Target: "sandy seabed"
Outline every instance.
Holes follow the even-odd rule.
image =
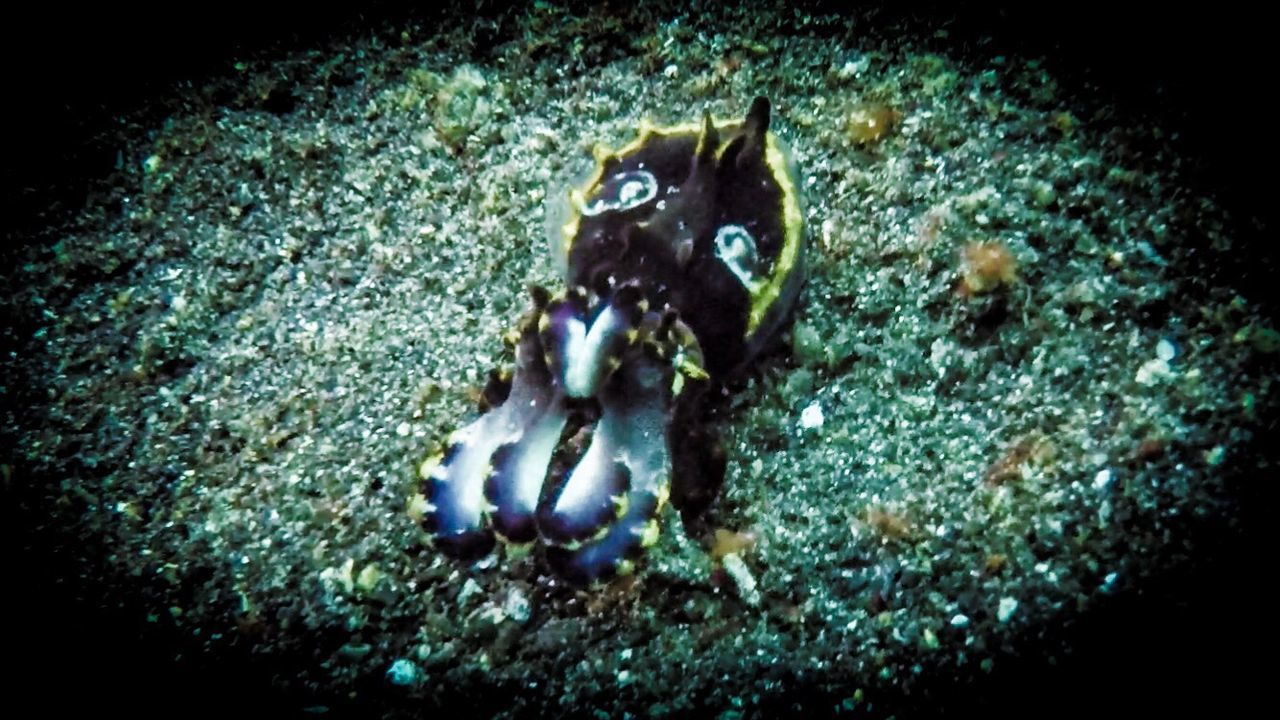
[[[88,183],[83,204],[33,212],[6,254],[6,405],[4,484],[26,559],[11,583],[40,599],[42,628],[108,619],[120,625],[82,635],[54,630],[34,657],[55,706],[62,689],[94,684],[79,657],[110,663],[136,708],[171,708],[175,676],[187,702],[348,717],[409,717],[465,702],[468,717],[924,715],[1006,706],[1031,712],[1084,702],[1066,688],[1080,678],[1126,686],[1120,664],[1215,632],[1160,624],[1183,597],[1204,598],[1211,566],[1242,547],[1242,505],[1263,470],[1280,338],[1238,255],[1244,229],[1203,186],[1170,128],[1056,76],[1045,59],[954,40],[939,26],[865,11],[847,17],[763,6],[744,11],[656,4],[622,12],[540,3],[528,9],[387,23],[290,52],[250,53],[127,114],[103,138],[119,161]],[[730,457],[724,489],[694,533],[668,512],[662,536],[634,577],[598,591],[573,591],[548,574],[537,553],[459,566],[432,551],[413,515],[417,463],[471,415],[488,368],[508,362],[500,338],[524,308],[526,285],[559,283],[545,231],[547,200],[591,167],[591,144],[622,145],[644,117],[660,124],[741,115],[756,94],[769,96],[804,191],[810,277],[785,345],[732,385],[710,411]],[[713,528],[754,538],[728,565],[713,556]],[[1134,679],[1135,705],[1154,687]]]

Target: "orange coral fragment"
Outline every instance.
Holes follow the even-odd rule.
[[[1146,462],[1151,462],[1159,459],[1165,455],[1167,443],[1164,439],[1157,437],[1148,437],[1142,441],[1133,452],[1132,457],[1133,461]]]
[[[978,242],[967,243],[961,251],[961,279],[957,291],[964,297],[988,293],[1002,286],[1010,285],[1018,281],[1018,263],[1012,253],[1002,242]]]
[[[864,518],[864,523],[885,540],[900,540],[909,539],[915,535],[915,528],[904,515],[888,510],[882,507],[872,507],[867,509]]]
[[[739,532],[721,528],[715,530],[713,543],[710,552],[712,559],[717,562],[730,554],[741,554],[751,549],[757,541],[757,534],[751,530]]]
[[[995,486],[1023,479],[1023,467],[1029,464],[1044,465],[1052,459],[1054,452],[1052,444],[1044,437],[1036,433],[1032,433],[1017,440],[987,470],[984,476],[986,484]]]
[[[995,575],[1000,573],[1007,565],[1008,559],[1006,555],[1002,553],[993,553],[986,556],[984,563],[984,572],[988,575]]]
[[[598,616],[614,612],[634,601],[636,595],[634,591],[638,581],[636,574],[618,576],[601,588],[591,593],[579,592],[579,598],[584,601],[584,607],[588,615]]]
[[[740,70],[743,66],[743,60],[738,54],[729,54],[721,57],[716,63],[715,68],[715,75],[717,79],[726,79],[730,77]]]
[[[847,136],[856,145],[865,146],[879,143],[894,128],[901,119],[902,115],[887,104],[879,103],[865,103],[858,106],[850,113],[846,127]]]

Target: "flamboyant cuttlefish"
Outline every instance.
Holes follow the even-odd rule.
[[[796,183],[780,141],[770,131],[770,103],[757,97],[741,122],[718,122],[705,114],[701,123],[659,128],[642,124],[638,139],[616,151],[595,150],[596,170],[585,184],[569,193],[553,243],[568,288],[555,295],[533,286],[531,309],[507,337],[516,354],[513,374],[494,374],[485,393],[489,410],[450,436],[446,450],[422,462],[419,471],[426,502],[422,521],[437,548],[459,559],[477,559],[494,549],[495,537],[517,546],[540,541],[551,569],[571,583],[582,585],[630,572],[636,559],[658,536],[658,514],[669,498],[682,511],[699,510],[714,496],[724,471],[723,453],[701,417],[705,391],[747,364],[787,321],[803,281],[802,219]]]

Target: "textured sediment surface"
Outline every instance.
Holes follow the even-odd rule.
[[[1256,448],[1273,410],[1280,335],[1239,281],[1238,226],[1199,185],[1167,127],[1065,86],[1037,59],[954,45],[917,24],[772,11],[649,9],[616,15],[544,4],[489,19],[398,23],[304,51],[243,58],[121,120],[109,138],[120,161],[90,185],[84,205],[40,212],[2,270],[11,354],[3,359],[7,416],[5,491],[40,579],[10,578],[15,587],[62,587],[138,627],[144,646],[196,669],[242,667],[250,684],[219,689],[227,697],[277,691],[284,707],[316,713],[410,717],[434,706],[471,702],[471,714],[607,716],[906,714],[996,701],[1009,686],[1068,662],[1098,617],[1178,596],[1169,579],[1190,576],[1239,530],[1240,498],[1266,462]],[[589,168],[591,143],[623,144],[643,117],[662,123],[741,115],[754,95],[768,95],[800,172],[808,231],[810,279],[786,343],[712,408],[730,459],[724,489],[697,533],[685,533],[673,512],[637,575],[600,591],[576,592],[549,577],[536,554],[461,566],[436,556],[414,520],[415,464],[471,415],[487,369],[507,361],[500,338],[524,307],[526,283],[557,284],[545,230],[544,203]]]

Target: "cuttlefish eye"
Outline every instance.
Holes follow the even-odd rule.
[[[633,170],[614,174],[606,181],[599,192],[588,202],[580,203],[578,210],[582,215],[592,217],[607,212],[629,210],[654,200],[658,193],[658,182],[653,174],[645,170]]]
[[[718,229],[714,241],[716,257],[737,277],[744,287],[751,289],[756,281],[754,275],[757,266],[758,258],[755,240],[746,229],[738,225],[725,225]]]

